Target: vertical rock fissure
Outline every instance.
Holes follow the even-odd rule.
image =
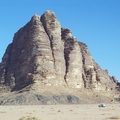
[[[53,47],[52,40],[49,36],[47,32],[47,34],[48,36],[50,41],[50,45],[52,53],[54,66],[54,69],[56,69],[55,64],[55,60]],[[53,36],[52,37],[53,39]]]
[[[48,37],[50,42],[50,46],[52,53],[53,58],[54,68],[55,70],[55,60],[54,53],[53,46],[52,42],[53,36],[50,37],[48,33],[44,24],[44,22],[42,22],[42,16],[40,20],[46,33]]]
[[[68,53],[67,55],[64,49],[64,53],[65,63],[65,68],[66,66],[65,72],[64,79],[67,84],[68,84],[66,78],[67,80],[67,75],[69,67],[69,58],[70,60],[69,55]]]
[[[64,78],[65,81],[68,85],[67,80],[67,74],[69,71],[69,65],[70,57],[69,56],[71,52],[72,51],[74,46],[74,41],[73,43],[72,39],[67,39],[64,44],[64,52],[65,66],[66,68]],[[69,45],[69,46],[68,47],[68,45]]]

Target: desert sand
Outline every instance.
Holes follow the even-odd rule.
[[[106,107],[98,107],[98,104],[82,104],[78,105],[44,105],[22,106],[0,106],[0,120],[108,120],[115,119],[119,120],[120,118],[120,104],[106,104]],[[27,119],[28,117],[34,119]],[[35,119],[36,118],[38,119]]]

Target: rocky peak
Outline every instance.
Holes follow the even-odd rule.
[[[62,36],[61,34],[62,38],[62,39],[66,40],[70,38],[72,38],[72,32],[67,28],[61,28],[61,30]]]
[[[72,32],[67,28],[62,28],[59,21],[58,21],[54,12],[50,11],[47,11],[41,16],[35,14],[27,24],[19,30],[15,34],[13,41],[7,48],[2,60],[0,64],[0,82],[1,90],[5,90],[8,91],[13,90],[11,91],[20,90],[26,86],[38,84],[37,86],[45,86],[45,87],[49,86],[53,87],[56,86],[69,88],[76,89],[74,88],[81,89],[90,89],[107,91],[115,89],[115,88],[118,83],[115,77],[109,77],[107,70],[102,70],[98,64],[93,60],[91,55],[86,44],[79,41],[74,37],[72,36]]]

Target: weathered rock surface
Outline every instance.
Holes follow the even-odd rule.
[[[68,29],[62,29],[62,39],[64,43],[64,50],[65,64],[66,62],[65,67],[66,65],[65,69],[66,68],[64,80],[65,80],[68,86],[75,88],[81,88],[83,87],[82,72],[82,55],[80,47],[78,42],[72,35],[71,31]]]
[[[11,42],[8,46],[0,64],[0,89],[1,93],[4,92],[17,91],[22,89],[30,85],[36,86],[35,89],[40,91],[41,87],[45,86],[45,91],[49,91],[48,86],[52,87],[56,86],[60,88],[60,87],[71,88],[71,90],[79,89],[80,90],[85,89],[89,89],[99,91],[113,91],[120,85],[114,76],[110,77],[107,70],[102,70],[98,64],[93,60],[91,55],[86,44],[78,41],[72,34],[70,30],[66,28],[62,28],[54,13],[51,11],[46,11],[42,16],[34,15],[28,23],[23,27],[15,33],[12,44]],[[61,97],[54,97],[48,98],[54,100],[58,98],[61,102],[63,98],[64,104],[67,99],[64,95]],[[7,104],[8,100],[6,98],[6,103],[4,100],[4,104]],[[76,96],[76,99],[78,101],[73,103],[79,103]],[[15,97],[15,100],[19,99]],[[66,96],[69,94],[65,94]],[[71,98],[74,99],[74,97]],[[34,98],[37,99],[39,98]]]
[[[26,93],[20,94],[9,96],[3,97],[5,98],[0,98],[0,105],[49,105],[53,104],[51,105],[56,104],[77,104],[75,103],[79,104],[81,103],[79,98],[73,95],[65,95],[67,94],[63,95],[57,95],[49,96],[32,93],[28,92]]]
[[[86,88],[90,88],[96,90],[113,90],[116,86],[116,82],[117,82],[116,78],[112,77],[114,76],[110,77],[107,70],[102,70],[100,66],[93,60],[91,55],[87,47],[87,45],[81,42],[79,42],[79,43],[81,50],[82,54],[83,66],[83,71],[82,76],[83,74],[84,87]]]

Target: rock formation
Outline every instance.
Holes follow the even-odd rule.
[[[17,91],[22,89],[30,85],[32,86],[36,85],[41,90],[41,86],[47,89],[47,87],[63,87],[73,89],[88,89],[100,91],[101,90],[106,91],[110,91],[115,89],[117,85],[117,81],[114,76],[110,77],[107,70],[102,70],[98,64],[93,60],[91,55],[86,44],[79,41],[73,36],[71,31],[66,28],[62,28],[54,13],[51,11],[46,11],[42,16],[34,15],[29,22],[16,33],[15,34],[12,43],[8,45],[8,46],[0,64],[0,90],[3,92],[13,91]]]

